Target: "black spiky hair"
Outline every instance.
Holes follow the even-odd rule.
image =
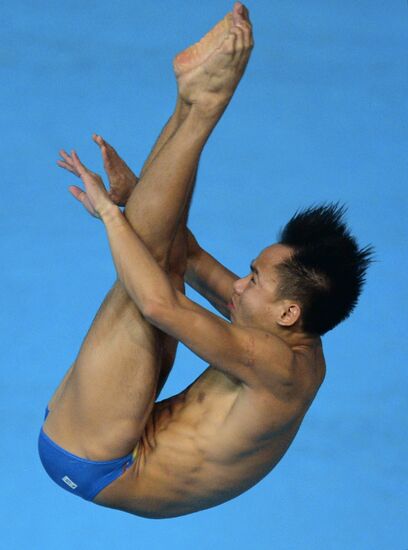
[[[343,219],[346,211],[345,206],[337,203],[328,203],[297,211],[281,231],[279,237],[279,242],[292,248],[293,252],[289,259],[277,266],[280,277],[279,295],[283,297],[300,301],[302,312],[301,319],[303,330],[308,333],[321,335],[327,332],[349,316],[356,305],[364,283],[367,269],[372,260],[374,249],[370,246],[359,249],[356,239],[351,233]]]

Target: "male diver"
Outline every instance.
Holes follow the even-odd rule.
[[[100,177],[85,167],[76,153],[61,152],[60,166],[80,177],[86,190],[71,185],[70,191],[93,216],[100,218],[105,225],[118,278],[98,312],[75,361],[51,399],[39,440],[40,457],[47,472],[62,488],[96,503],[153,519],[180,516],[220,504],[249,489],[272,470],[288,449],[325,376],[321,336],[347,317],[357,303],[371,255],[370,248],[360,249],[342,219],[343,209],[335,205],[318,206],[296,213],[283,229],[279,242],[266,248],[251,262],[249,274],[240,279],[201,248],[186,225],[200,155],[208,138],[229,103],[248,62],[253,45],[252,30],[247,9],[237,1],[233,9],[208,35],[173,60],[179,91],[175,111],[159,137],[138,179],[101,135],[93,138],[100,147],[111,186],[108,193]],[[178,340],[210,365],[190,386],[176,396],[155,402],[172,368]],[[227,320],[214,314],[184,296],[184,280],[208,299]],[[118,205],[126,205],[124,215]]]

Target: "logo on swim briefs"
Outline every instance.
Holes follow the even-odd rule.
[[[64,476],[62,479],[62,481],[68,485],[71,489],[75,490],[77,488],[77,484],[74,483],[68,476]]]

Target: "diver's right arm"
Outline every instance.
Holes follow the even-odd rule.
[[[223,315],[229,319],[230,317],[230,311],[227,305],[230,303],[233,290],[233,284],[239,277],[226,268],[206,251],[202,249],[189,229],[187,229],[188,235],[188,247],[187,269],[185,275],[185,282],[205,298]]]

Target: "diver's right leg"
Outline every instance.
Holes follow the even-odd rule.
[[[71,373],[63,390],[51,407],[51,411],[44,425],[44,431],[56,443],[71,453],[93,460],[110,460],[129,454],[140,437],[155,400],[157,384],[160,370],[161,342],[157,331],[142,318],[137,308],[120,284],[116,283],[102,305],[84,341]],[[204,145],[217,121],[213,119],[199,125],[192,109],[186,119],[163,147],[132,193],[126,208],[126,213],[135,229],[163,268],[167,268],[169,251],[191,190],[192,180]]]

